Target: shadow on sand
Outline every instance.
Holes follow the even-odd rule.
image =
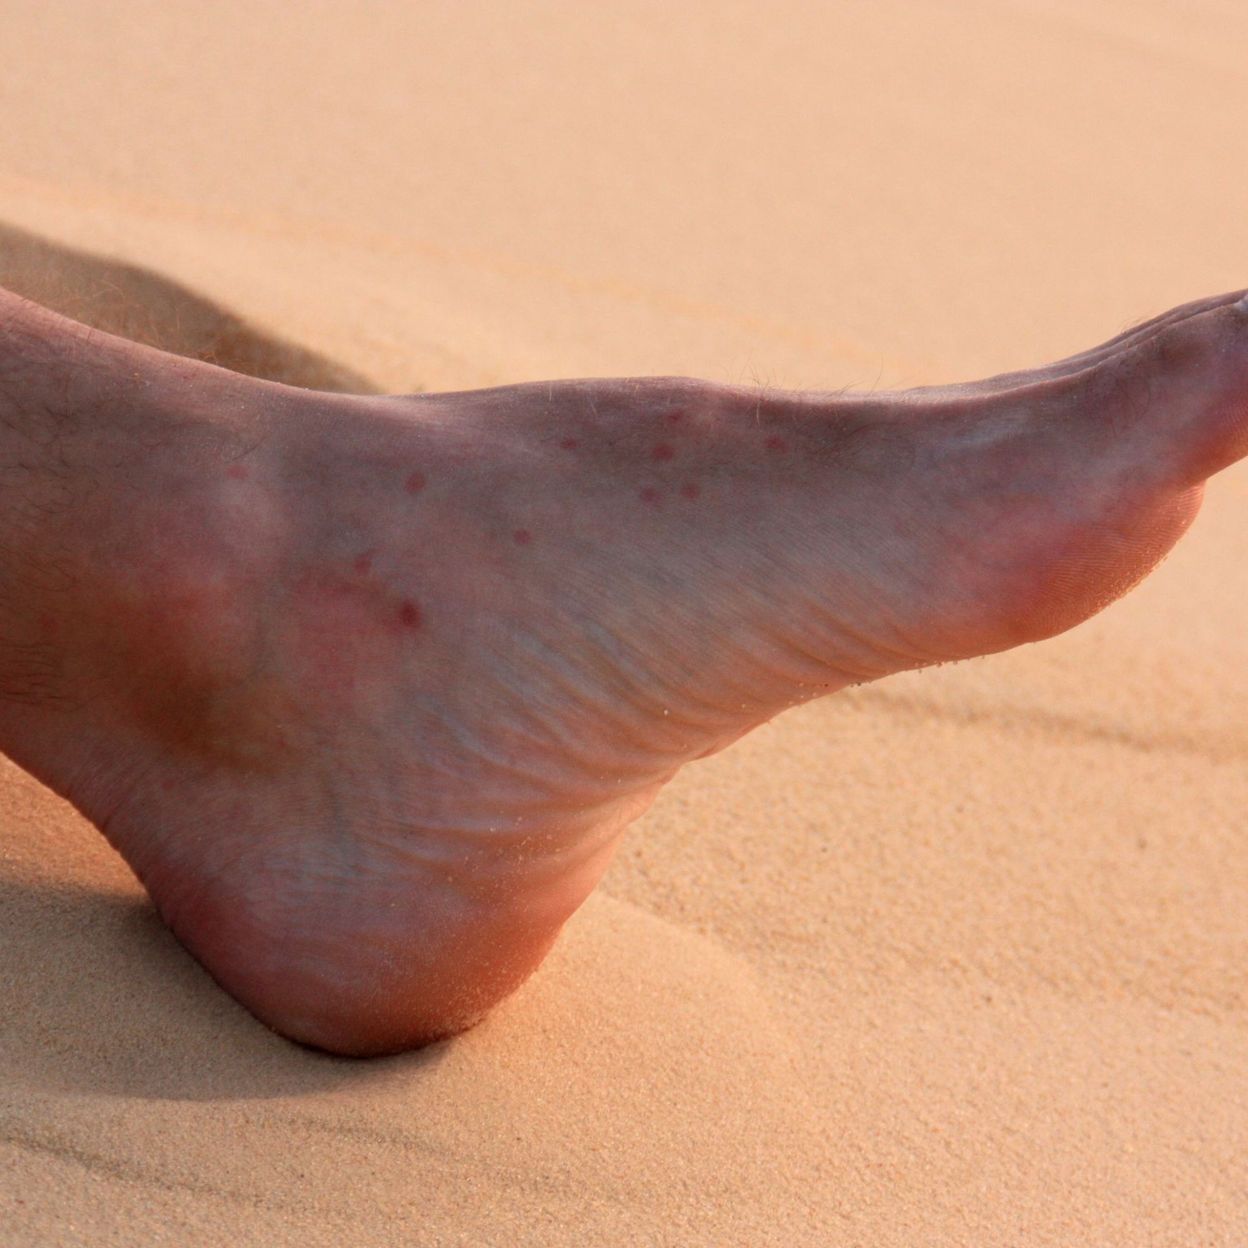
[[[0,286],[94,328],[176,354],[212,363],[236,372],[302,388],[349,393],[378,393],[378,388],[364,376],[328,358],[247,324],[242,318],[175,281],[142,266],[84,252],[0,222]]]

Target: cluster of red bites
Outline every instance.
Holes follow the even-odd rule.
[[[397,620],[404,629],[419,630],[423,623],[423,614],[418,604],[410,600],[404,600],[398,605]],[[651,445],[649,458],[653,463],[666,464],[677,459],[677,448],[669,441],[661,441]],[[654,507],[661,506],[666,492],[653,485],[644,485],[638,491],[637,496],[641,502]],[[358,576],[365,577],[371,574],[376,550],[369,550],[355,558],[351,567]],[[406,477],[402,486],[408,495],[419,494],[427,484],[424,473],[413,470]],[[675,487],[674,493],[690,503],[701,497],[701,487],[696,481],[688,480]],[[534,541],[532,530],[518,527],[511,532],[513,544],[519,547],[529,547]],[[763,445],[768,452],[785,452],[788,448],[786,441],[778,435],[772,434],[765,438]],[[227,475],[234,480],[247,480],[251,474],[249,468],[238,462],[227,467]],[[569,452],[578,450],[581,442],[574,437],[565,437],[559,443],[560,448]],[[664,418],[667,423],[678,424],[686,414],[677,408],[666,413]]]

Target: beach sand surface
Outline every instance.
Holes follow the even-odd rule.
[[[413,1055],[360,1064],[300,1050],[269,1033],[215,987],[158,922],[126,867],[74,812],[11,765],[0,764],[0,1243],[6,1248],[125,1245],[627,1246],[1245,1245],[1248,1227],[1248,469],[1216,478],[1197,526],[1146,585],[1071,635],[1001,656],[887,680],[793,712],[679,776],[626,839],[608,875],[535,978],[473,1033]],[[245,371],[327,389],[417,391],[574,376],[678,373],[776,387],[884,389],[968,379],[1069,355],[1177,302],[1247,284],[1248,9],[1230,0],[837,0],[364,4],[39,0],[0,15],[0,281],[85,320]]]

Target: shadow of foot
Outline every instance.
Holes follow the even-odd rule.
[[[362,375],[330,359],[251,326],[236,315],[182,285],[142,266],[93,254],[44,239],[8,224],[0,224],[0,286],[92,327],[170,352],[208,362],[240,373],[303,388],[350,393],[376,393],[379,388]]]

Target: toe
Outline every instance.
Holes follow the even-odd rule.
[[[1248,293],[1241,289],[1187,302],[1131,327],[1096,347],[1049,365],[1044,371],[1053,375],[1065,375],[1082,370],[1124,351],[1142,346],[1156,336],[1195,317],[1238,303]]]
[[[985,396],[1003,393],[1026,385],[1072,377],[1128,351],[1145,346],[1153,339],[1188,320],[1235,304],[1245,297],[1245,290],[1238,290],[1196,300],[1174,307],[1159,315],[1132,326],[1097,346],[1038,368],[1014,371],[951,387],[925,387],[927,393],[951,390],[967,396]]]
[[[1114,448],[1131,471],[1138,472],[1144,480],[1184,488],[1194,486],[1248,455],[1248,298],[1242,298],[1174,322],[1160,332],[1102,362],[1087,378],[1101,400],[1103,411],[1085,411],[1119,445]]]

